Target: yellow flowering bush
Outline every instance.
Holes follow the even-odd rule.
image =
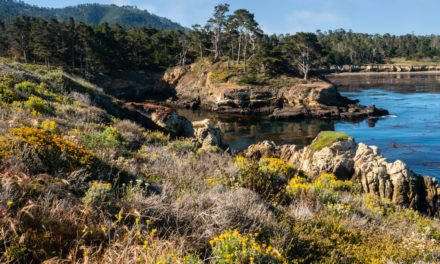
[[[41,128],[46,131],[53,133],[59,133],[60,131],[58,126],[56,122],[54,121],[46,120],[41,123]]]
[[[0,101],[9,104],[15,102],[13,101],[18,101],[20,100],[20,96],[16,93],[8,88],[4,85],[0,84]]]
[[[14,86],[14,89],[21,92],[31,95],[35,95],[36,91],[37,93],[38,86],[37,84],[29,82],[30,81],[25,81],[20,83],[19,83]]]
[[[8,88],[12,88],[15,81],[14,80],[14,76],[12,74],[8,73],[3,73],[1,74],[0,75],[0,85],[2,85]]]
[[[289,179],[291,178],[298,173],[298,170],[294,167],[292,165],[288,164],[277,158],[263,158],[265,159],[260,159],[259,164],[259,168],[262,173],[267,174],[272,174],[280,176],[283,176]]]
[[[227,81],[229,77],[229,73],[225,71],[219,70],[215,70],[217,71],[212,72],[211,76],[210,76],[212,84],[213,83],[222,83]]]
[[[86,193],[82,200],[83,200],[83,203],[87,206],[93,204],[110,203],[112,197],[113,197],[114,193],[110,183],[106,183],[98,182],[95,181]]]
[[[265,199],[271,199],[280,200],[284,194],[286,181],[298,174],[298,170],[291,165],[286,163],[279,159],[273,158],[262,159],[258,162],[254,161],[238,156],[235,160],[235,165],[239,170],[239,176],[236,180],[238,185],[252,190],[260,194]]]
[[[112,126],[108,126],[105,130],[101,135],[105,145],[110,146],[114,146],[116,147],[121,146],[125,144],[125,140],[121,133],[116,128]]]
[[[333,191],[344,191],[353,193],[357,193],[361,191],[360,190],[359,186],[348,180],[342,181],[344,180],[338,180],[335,175],[331,174],[321,174],[315,182],[318,184],[324,185],[327,188]]]
[[[27,127],[21,127],[10,130],[9,134],[0,138],[0,157],[3,159],[13,155],[21,155],[24,148],[29,149],[36,154],[46,167],[53,169],[69,170],[69,171],[81,168],[85,168],[90,169],[96,160],[97,156],[93,153],[83,149],[70,142],[69,142],[58,136],[50,134],[46,130]]]
[[[54,115],[55,111],[55,109],[48,102],[38,97],[31,96],[27,101],[21,102],[14,102],[14,105],[22,108],[32,113],[33,115],[38,116],[42,114],[53,115]]]
[[[288,186],[287,187],[288,192],[294,195],[298,195],[302,194],[307,193],[309,189],[311,186],[307,181],[305,178],[297,176],[297,177],[292,178],[289,182]]]
[[[211,263],[218,264],[232,263],[236,264],[245,263],[287,263],[280,252],[270,246],[265,244],[261,245],[254,238],[257,234],[252,234],[248,236],[242,235],[236,230],[233,231],[229,230],[219,236],[211,240],[210,242],[212,249],[212,259]]]
[[[343,192],[357,193],[360,191],[359,187],[350,181],[345,181],[339,180],[332,174],[321,174],[317,179],[313,181],[304,177],[296,177],[291,179],[287,187],[287,192],[294,196],[309,195],[313,195],[317,197],[324,203],[330,203],[334,204],[339,202],[338,193]]]

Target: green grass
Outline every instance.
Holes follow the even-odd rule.
[[[318,136],[318,141],[312,143],[312,151],[314,152],[323,148],[329,146],[334,142],[338,140],[346,140],[351,137],[349,136],[343,132],[323,131]]]

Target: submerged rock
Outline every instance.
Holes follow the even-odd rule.
[[[311,145],[301,148],[294,145],[288,145],[276,146],[274,142],[266,141],[251,145],[243,154],[250,158],[277,157],[292,164],[308,173],[311,177],[316,177],[323,173],[333,173],[338,179],[351,180],[360,186],[363,191],[391,201],[398,205],[411,208],[432,216],[440,216],[440,188],[437,179],[427,176],[421,176],[409,169],[402,161],[389,162],[378,151],[377,146],[368,146],[362,143],[357,144],[353,138],[338,138],[321,148],[316,149],[316,143],[321,139],[319,134]]]

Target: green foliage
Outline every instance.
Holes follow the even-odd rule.
[[[230,76],[228,72],[221,70],[217,70],[213,72],[212,71],[211,78],[211,82],[214,83],[222,83],[227,82],[227,81]]]
[[[110,183],[107,183],[93,182],[92,185],[86,193],[82,200],[83,200],[83,203],[87,206],[94,204],[95,205],[99,205],[103,203],[104,203],[110,204],[111,201],[114,196],[114,192],[112,188]]]
[[[185,139],[181,138],[183,139],[178,139],[173,141],[168,145],[171,150],[181,153],[184,153],[195,152],[197,148],[196,148],[195,144],[190,140],[192,139]]]
[[[15,90],[25,93],[29,95],[35,95],[37,90],[37,84],[26,81],[25,82],[19,83],[14,86]]]
[[[34,115],[37,116],[43,114],[50,115],[54,115],[55,113],[55,109],[51,104],[44,100],[38,97],[33,97],[33,96],[28,99],[28,100],[23,102],[22,104],[20,103],[23,107],[24,109],[30,112]]]
[[[350,138],[347,134],[343,132],[323,131],[322,133],[321,131],[317,137],[317,141],[312,143],[312,151],[314,152],[323,148],[329,146],[333,143],[338,140],[346,140]]]
[[[72,171],[79,168],[90,170],[96,161],[96,155],[77,146],[70,142],[69,142],[58,136],[49,134],[45,130],[26,127],[22,127],[10,130],[9,135],[0,137],[0,157],[2,160],[6,158],[25,154],[24,150],[30,151],[36,154],[38,160],[42,162],[44,167],[52,171],[54,170],[65,171]],[[33,155],[29,155],[29,165],[34,164],[38,161],[31,161],[35,159]]]
[[[211,263],[215,264],[234,263],[232,264],[251,263],[270,263],[275,264],[280,263],[286,263],[280,252],[265,244],[261,245],[253,238],[259,235],[257,234],[250,234],[250,236],[246,236],[241,234],[236,230],[233,231],[229,230],[210,241],[212,248],[212,255],[213,255]]]
[[[122,146],[126,144],[125,140],[121,133],[114,127],[112,126],[108,126],[101,135],[103,141],[105,145],[114,147],[118,147]]]
[[[339,203],[339,194],[342,192],[347,192],[355,194],[360,192],[360,188],[351,181],[345,181],[339,180],[332,174],[321,174],[317,179],[313,180],[306,177],[299,176],[291,179],[287,187],[287,192],[295,197],[303,197],[316,198],[323,204],[334,204]]]
[[[234,180],[234,185],[236,181],[239,186],[245,187],[254,191],[260,194],[262,198],[269,200],[273,200],[278,202],[282,200],[285,192],[285,185],[289,179],[298,174],[303,174],[289,164],[285,163],[279,159],[273,158],[262,159],[258,162],[252,161],[242,157],[237,157],[235,165],[239,168],[239,178]]]
[[[83,145],[88,149],[95,149],[105,147],[119,148],[127,145],[127,143],[122,135],[116,128],[112,126],[108,126],[103,132],[99,133],[95,132],[91,133],[87,133],[75,131]]]
[[[46,131],[57,134],[57,133],[61,132],[60,131],[59,127],[55,121],[46,120],[41,123],[41,128]]]
[[[0,101],[8,104],[12,103],[21,99],[19,95],[13,91],[4,86],[0,84]]]
[[[170,137],[169,135],[162,132],[156,131],[148,131],[144,133],[145,141],[151,144],[166,145],[170,141]]]

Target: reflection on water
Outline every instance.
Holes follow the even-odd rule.
[[[199,110],[195,111],[191,110],[178,110],[179,114],[183,115],[192,121],[200,120],[208,118],[217,126],[221,128],[225,135],[223,140],[233,149],[239,150],[244,149],[258,141],[269,140],[276,142],[278,144],[286,144],[309,145],[320,131],[327,130],[334,130],[335,121],[325,120],[309,120],[284,122],[280,121],[272,121],[262,117],[256,116],[247,117],[242,115],[217,114]]]
[[[388,74],[390,75],[346,76],[329,77],[333,82],[339,85],[338,89],[342,94],[351,98],[359,99],[361,104],[368,105],[374,104],[378,107],[387,108],[393,116],[379,119],[373,127],[365,121],[355,123],[351,122],[340,122],[328,120],[281,121],[273,121],[257,116],[250,117],[241,115],[223,115],[202,111],[180,110],[178,112],[192,121],[210,118],[225,132],[225,141],[234,149],[246,149],[250,144],[267,139],[272,140],[279,144],[293,143],[299,145],[307,145],[320,131],[327,130],[343,131],[350,135],[355,137],[356,141],[378,146],[382,153],[391,161],[400,159],[406,163],[419,174],[434,176],[440,176],[440,76],[434,75]]]

